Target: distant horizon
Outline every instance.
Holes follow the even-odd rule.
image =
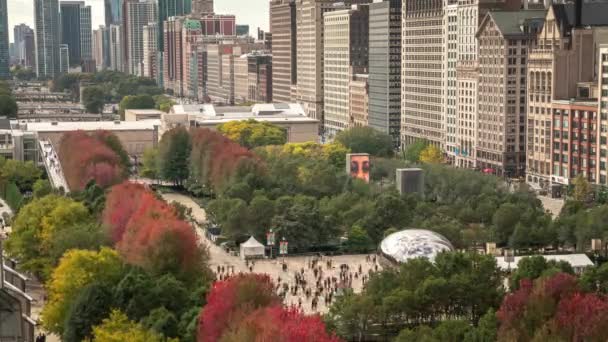
[[[258,27],[268,32],[269,0],[214,0],[214,4],[215,12],[219,14],[235,14],[237,25],[249,25],[251,32],[255,32]],[[34,29],[34,0],[7,0],[8,14],[8,22],[9,38],[10,42],[14,42],[13,31],[15,26],[23,23]],[[92,6],[92,26],[93,30],[97,29],[100,25],[105,25],[105,20],[103,6],[104,0],[84,0],[85,3]]]

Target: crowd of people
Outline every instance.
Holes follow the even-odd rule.
[[[320,255],[306,258],[299,257],[270,260],[245,260],[244,265],[236,265],[228,264],[215,266],[216,278],[221,281],[226,279],[238,273],[259,273],[269,275],[275,282],[277,294],[281,297],[286,305],[295,307],[308,313],[325,312],[335,299],[347,290],[358,292],[363,288],[373,272],[377,272],[380,268],[376,255],[365,255],[365,260],[358,256],[351,256],[353,260],[345,260],[345,257],[332,257]],[[335,258],[341,258],[341,263],[337,262]]]

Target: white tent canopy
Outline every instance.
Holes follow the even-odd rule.
[[[248,240],[240,245],[240,255],[242,259],[257,258],[263,258],[265,254],[265,249],[264,245],[259,242],[252,236]]]

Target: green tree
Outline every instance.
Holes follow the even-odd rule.
[[[404,153],[404,156],[406,160],[412,162],[412,163],[416,163],[420,162],[420,156],[422,152],[429,144],[428,140],[418,139],[412,144],[408,145]]]
[[[440,148],[434,145],[428,145],[428,146],[424,148],[420,154],[420,162],[431,164],[437,164],[443,162],[443,154]]]
[[[164,112],[167,113],[169,112],[171,108],[175,103],[173,100],[168,97],[164,95],[158,95],[154,97],[155,101],[155,108]]]
[[[75,298],[66,316],[63,331],[62,340],[66,342],[79,342],[91,337],[93,327],[102,323],[103,318],[108,316],[111,310],[113,303],[113,295],[110,287],[103,285],[92,283],[84,288]]]
[[[389,157],[393,155],[394,151],[393,141],[391,136],[385,133],[380,132],[370,127],[355,127],[350,129],[342,131],[336,135],[335,140],[350,150],[354,153],[368,153],[373,156],[382,157]]]
[[[10,182],[6,187],[5,193],[6,193],[5,197],[6,201],[9,206],[13,211],[13,212],[17,213],[21,207],[23,203],[23,197],[17,186],[14,182]]]
[[[149,148],[144,151],[142,164],[142,168],[140,173],[142,177],[153,179],[159,179],[158,165],[159,163],[158,159],[159,151],[157,148]]]
[[[584,202],[588,201],[591,191],[590,185],[585,176],[581,172],[573,181],[574,188],[573,195],[575,201]]]
[[[121,117],[121,121],[125,119],[125,110],[130,109],[155,109],[155,101],[153,97],[147,94],[145,95],[134,95],[126,96],[120,101],[119,108],[119,113]]]
[[[586,269],[580,278],[580,282],[581,286],[584,290],[588,292],[592,292],[597,291],[603,294],[608,294],[608,263],[605,263],[598,267],[594,266]]]
[[[2,178],[10,182],[14,182],[22,192],[31,191],[33,187],[34,182],[40,178],[42,171],[31,161],[24,162],[12,159],[0,162],[2,166],[0,172]]]
[[[184,181],[188,178],[189,172],[189,158],[192,147],[189,133],[182,127],[178,127],[166,132],[161,139],[158,156],[158,167],[159,173],[162,179],[170,181],[177,185],[182,185]]]
[[[0,115],[9,118],[16,118],[17,116],[18,110],[18,106],[16,101],[14,97],[10,95],[6,95],[2,94],[1,96],[0,94]]]
[[[45,179],[37,179],[33,185],[33,193],[35,198],[40,198],[48,195],[52,193],[53,189],[49,181]]]
[[[373,246],[373,242],[365,230],[358,226],[354,226],[349,232],[347,242],[346,240],[345,246],[348,251],[352,253],[368,253]]]
[[[549,266],[545,258],[541,256],[532,256],[523,258],[518,262],[517,266],[517,270],[512,274],[510,282],[510,288],[514,290],[518,289],[521,280],[526,279],[534,280],[540,277],[542,273],[546,271],[549,267]]]
[[[82,103],[84,104],[86,111],[92,113],[97,114],[101,113],[106,102],[107,95],[103,86],[87,86],[82,93]]]
[[[149,315],[142,320],[142,325],[149,330],[154,331],[167,337],[177,337],[178,333],[178,320],[174,313],[168,311],[165,307],[160,307],[151,311]]]

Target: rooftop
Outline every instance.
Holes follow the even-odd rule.
[[[546,13],[547,10],[541,9],[539,10],[530,10],[508,11],[502,11],[498,10],[490,11],[487,16],[491,16],[503,36],[512,35],[517,35],[528,34],[524,30],[524,24],[528,23],[531,21],[538,21],[538,27],[543,25]]]
[[[593,262],[584,254],[566,254],[564,255],[541,255],[548,261],[552,260],[557,261],[566,261],[574,268],[588,267],[593,266]],[[510,263],[505,262],[505,258],[502,256],[497,256],[496,260],[498,267],[504,270],[508,270],[509,269],[514,270],[518,268],[518,263],[527,256],[518,256],[514,257],[514,262]]]
[[[160,126],[160,120],[153,119],[155,120],[129,121],[97,121],[65,122],[45,122],[25,123],[23,129],[27,131],[42,132],[74,131],[81,130],[87,131],[102,130],[114,131],[125,130],[153,130],[156,126]]]

